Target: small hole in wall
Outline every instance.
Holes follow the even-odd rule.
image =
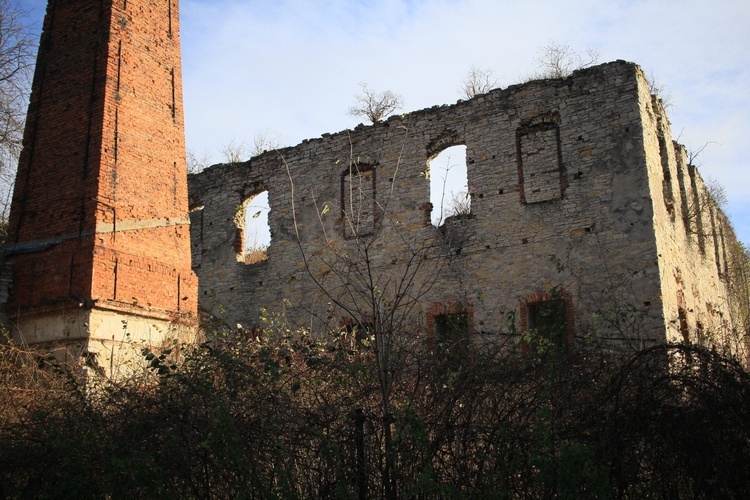
[[[522,244],[528,244],[528,238],[523,238],[522,240]]]
[[[504,189],[499,189],[499,195],[500,195],[504,194]]]
[[[646,307],[651,306],[651,301],[644,301],[645,302],[643,303],[645,307],[646,305]]]

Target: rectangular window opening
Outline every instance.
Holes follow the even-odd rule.
[[[528,330],[533,333],[532,340],[536,340],[539,345],[543,344],[560,348],[567,348],[568,344],[568,313],[566,301],[562,300],[552,300],[528,304],[527,315],[528,313]]]
[[[446,361],[452,366],[459,366],[464,359],[469,355],[470,327],[469,315],[466,311],[457,313],[441,314],[434,316],[434,329],[435,351],[438,357]]]

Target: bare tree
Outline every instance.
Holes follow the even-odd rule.
[[[699,167],[702,165],[698,162],[698,159],[703,153],[709,145],[718,144],[717,142],[713,141],[708,141],[701,146],[696,148],[690,147],[687,148],[687,164],[692,165]],[[713,181],[716,185],[713,187],[723,189],[723,186],[718,185],[715,181]],[[656,93],[660,90],[654,90],[652,86],[652,92],[659,97]],[[651,87],[651,81],[653,77],[649,77],[649,84]]]
[[[22,144],[23,132],[33,69],[36,43],[32,28],[26,20],[28,14],[17,0],[0,0],[0,218],[6,219],[13,186],[16,167]]]
[[[710,197],[710,199],[720,209],[724,210],[727,204],[728,200],[725,187],[717,180],[709,177],[705,183],[707,193]]]
[[[280,148],[280,142],[277,136],[271,136],[266,132],[255,132],[253,139],[253,143],[249,144],[245,141],[238,141],[234,138],[226,145],[222,149],[222,155],[224,163],[238,163],[268,151],[272,151]],[[199,157],[193,150],[188,148],[186,159],[188,174],[198,173],[210,165],[211,161],[210,155],[205,152]]]
[[[272,151],[278,149],[280,146],[280,141],[276,135],[271,135],[266,131],[254,132],[253,144],[250,151],[252,156],[256,156],[268,151]]]
[[[187,170],[188,174],[194,174],[200,172],[208,166],[209,166],[210,160],[208,153],[204,152],[202,156],[199,157],[195,152],[190,149],[188,149],[186,153],[186,162]]]
[[[646,77],[651,94],[657,98],[665,109],[672,106],[671,94],[667,90],[666,86],[662,82],[657,80],[653,72],[652,72]],[[705,144],[698,152],[696,155],[700,153],[705,148]]]
[[[222,149],[222,153],[224,161],[229,164],[238,163],[252,156],[251,150],[245,141],[237,141],[233,139]]]
[[[499,85],[491,70],[472,66],[468,72],[461,88],[461,94],[467,99],[471,99],[477,95],[486,93]]]
[[[354,96],[356,104],[349,108],[349,115],[357,117],[367,117],[373,124],[382,120],[395,111],[399,109],[403,106],[403,99],[401,95],[397,94],[390,90],[379,92],[373,91],[369,89],[367,83],[360,83],[361,93]]]
[[[597,63],[599,58],[599,53],[594,49],[587,49],[583,55],[575,50],[566,42],[561,42],[551,41],[546,45],[539,48],[538,56],[535,61],[539,68],[533,78],[563,78],[568,76],[575,70],[591,66]]]

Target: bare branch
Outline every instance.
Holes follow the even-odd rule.
[[[707,193],[710,197],[710,200],[719,208],[723,210],[726,205],[728,200],[725,187],[717,180],[709,177],[705,183]]]
[[[250,150],[251,156],[257,156],[265,152],[277,150],[280,146],[280,141],[276,135],[271,136],[267,131],[254,132],[253,144]]]
[[[657,80],[653,72],[651,72],[646,78],[651,94],[659,100],[665,109],[673,106],[671,99],[671,94],[666,90],[666,86]]]
[[[566,42],[561,42],[551,41],[546,45],[539,48],[538,56],[535,61],[538,64],[539,70],[533,77],[542,79],[553,78],[564,78],[570,75],[575,70],[591,66],[597,63],[599,59],[599,54],[597,50],[593,49],[587,49],[585,55],[576,51]]]
[[[210,160],[209,155],[206,153],[199,157],[195,152],[190,149],[188,149],[186,153],[186,161],[187,171],[189,174],[193,174],[201,172],[204,169],[209,166]]]
[[[688,158],[688,164],[697,166],[701,166],[697,162],[697,160],[700,156],[710,144],[719,144],[714,141],[708,141],[701,146],[695,149],[691,148],[687,150]]]

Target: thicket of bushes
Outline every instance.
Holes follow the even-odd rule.
[[[0,498],[382,498],[750,498],[750,375],[733,360],[695,346],[657,346],[625,358],[609,356],[606,350],[578,346],[574,351],[524,357],[515,352],[474,353],[461,363],[445,362],[415,348],[394,348],[387,362],[366,345],[343,334],[321,338],[289,332],[261,340],[235,331],[194,347],[182,347],[167,353],[143,353],[150,368],[125,381],[82,384],[77,373],[48,366],[10,345],[2,345],[0,412]]]

